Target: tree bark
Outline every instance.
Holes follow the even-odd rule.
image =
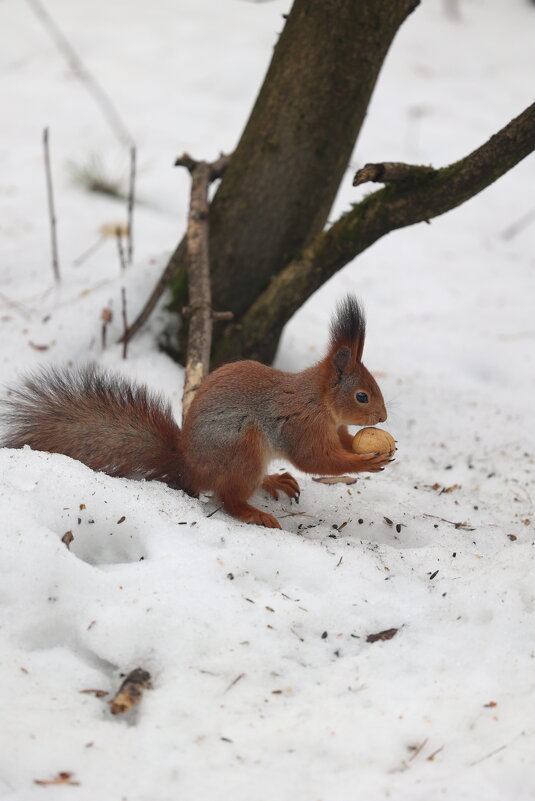
[[[210,166],[206,161],[186,163],[184,159],[176,161],[189,169],[192,181],[190,205],[188,219],[187,241],[189,265],[189,294],[190,312],[188,350],[182,401],[184,419],[197,390],[209,371],[212,336],[212,315],[208,242],[209,238],[209,214],[208,191],[210,180]]]
[[[397,29],[420,0],[295,0],[277,45],[266,77],[240,142],[213,201],[210,213],[210,240],[212,289],[215,306],[241,315],[268,285],[270,281],[324,226],[359,133],[379,71]],[[175,283],[175,304],[178,309],[185,303],[183,259]]]
[[[189,306],[188,346],[182,402],[183,422],[197,391],[209,371],[212,339],[212,322],[214,317],[211,299],[209,244],[209,208],[208,193],[210,182],[216,177],[220,177],[228,165],[229,159],[222,155],[218,161],[211,164],[205,161],[198,161],[185,154],[176,160],[175,165],[185,167],[191,174],[191,194],[188,220],[187,235]]]
[[[442,169],[407,169],[407,178],[396,182],[368,196],[344,215],[329,229],[324,232],[280,273],[250,307],[238,322],[228,326],[219,339],[214,356],[215,365],[237,358],[251,358],[266,362],[272,361],[283,326],[311,294],[338,270],[381,237],[393,230],[436,217],[456,207],[481,191],[535,150],[535,103],[495,135],[489,141],[466,157]]]

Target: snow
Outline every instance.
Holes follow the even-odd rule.
[[[355,485],[322,485],[303,475],[300,506],[259,496],[254,500],[282,520],[282,532],[244,525],[224,515],[208,497],[196,501],[162,485],[113,479],[60,455],[0,450],[0,797],[14,801],[33,799],[164,801],[176,798],[315,801],[395,799],[533,799],[534,691],[534,361],[535,224],[513,227],[533,211],[533,156],[478,197],[440,219],[386,236],[315,294],[286,328],[276,362],[281,369],[300,370],[321,357],[333,304],[349,289],[363,298],[368,314],[367,366],[376,373],[389,407],[388,428],[400,444],[396,462],[381,475],[361,476]],[[0,373],[7,384],[35,365],[93,360],[168,395],[179,418],[182,372],[157,346],[166,319],[163,305],[121,359],[120,271],[114,242],[108,239],[78,267],[72,262],[97,241],[101,225],[125,220],[125,203],[88,193],[73,180],[72,163],[84,166],[97,156],[112,177],[127,176],[128,155],[27,4],[5,0],[0,5],[0,80],[4,111],[0,140]],[[232,149],[252,104],[289,2],[249,3],[230,0],[93,1],[47,0],[46,7],[114,101],[140,152],[134,263],[125,276],[130,318],[141,307],[184,229],[188,197],[188,177],[170,166],[182,150],[207,159]],[[456,4],[431,0],[411,14],[390,51],[331,219],[370,189],[350,187],[353,170],[367,161],[396,159],[440,165],[461,157],[484,141],[532,101],[534,8],[522,0],[461,0],[459,19],[447,11]],[[41,145],[42,128],[50,126],[62,276],[60,289],[52,286]],[[125,718],[111,716],[107,703],[131,668],[150,670],[153,687]],[[113,308],[107,349],[101,350],[101,311]],[[67,770],[79,786],[37,785]],[[397,628],[391,640],[367,642],[368,635]],[[75,536],[69,551],[60,540],[68,530]]]

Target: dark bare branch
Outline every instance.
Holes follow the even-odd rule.
[[[137,333],[147,321],[163,294],[170,285],[180,266],[185,262],[187,254],[187,243],[186,236],[184,236],[170,258],[166,266],[164,271],[140,313],[129,328],[128,328],[118,342],[129,342]]]
[[[191,174],[199,162],[193,158],[189,154],[185,153],[181,156],[177,157],[174,163],[174,166],[180,166],[185,167]]]
[[[340,218],[332,227],[321,234],[295,259],[275,277],[264,291],[241,318],[226,328],[215,354],[216,365],[235,358],[253,358],[269,362],[273,357],[279,335],[284,325],[304,302],[319,286],[362,251],[391,231],[436,217],[460,205],[481,191],[535,150],[535,104],[533,104],[476,150],[459,161],[410,181],[390,185],[368,196]]]

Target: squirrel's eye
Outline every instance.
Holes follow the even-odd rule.
[[[357,392],[356,395],[356,400],[360,403],[367,403],[369,399],[368,400],[368,395],[364,392]]]

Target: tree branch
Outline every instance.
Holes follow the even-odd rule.
[[[436,217],[458,206],[481,191],[535,150],[535,104],[533,104],[476,150],[459,161],[440,169],[427,169],[420,175],[411,170],[411,179],[392,184],[368,196],[340,218],[332,227],[316,237],[312,244],[276,276],[239,321],[227,326],[219,342],[215,355],[216,365],[237,357],[255,358],[267,362],[272,360],[279,334],[284,325],[311,294],[323,283],[352,259],[390,231]]]
[[[191,198],[188,218],[187,237],[190,311],[188,347],[182,403],[184,420],[195,393],[209,371],[211,343],[212,339],[212,317],[208,239],[209,231],[209,212],[208,191],[210,180],[210,165],[203,161],[197,162],[185,155],[174,164],[185,166],[191,174]]]
[[[386,183],[397,183],[410,181],[435,172],[434,168],[430,166],[413,165],[397,162],[386,162],[382,163],[369,163],[355,173],[352,186],[356,186],[367,182]]]
[[[143,326],[150,316],[164,292],[174,280],[181,267],[187,264],[187,238],[185,234],[171,256],[159,280],[140,313],[118,342],[129,342]],[[231,155],[221,154],[217,160],[208,164],[209,168],[209,177],[210,183],[222,177],[230,161]],[[190,172],[198,163],[186,153],[175,160],[175,166],[185,166]]]
[[[215,162],[197,161],[185,154],[176,160],[175,165],[186,167],[191,175],[191,194],[186,237],[187,241],[189,306],[186,313],[189,319],[187,355],[182,403],[184,420],[197,390],[209,371],[212,339],[212,330],[213,316],[211,294],[209,248],[209,211],[208,190],[211,181],[220,176],[228,162],[228,157],[222,156]]]
[[[171,256],[159,280],[144,306],[132,324],[117,342],[129,342],[143,326],[150,316],[165,291],[170,285],[180,266],[186,261],[187,253],[187,242],[185,234]]]

